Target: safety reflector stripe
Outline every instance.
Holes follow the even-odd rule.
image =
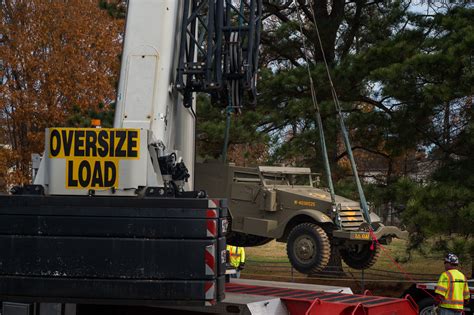
[[[210,237],[216,237],[217,235],[217,224],[216,220],[207,220],[207,236]]]
[[[218,212],[217,210],[207,209],[206,212],[206,217],[209,218],[217,218],[218,216]]]
[[[444,292],[448,291],[448,289],[441,287],[436,287],[436,291],[440,292]]]
[[[416,287],[422,289],[434,290],[436,289],[436,285],[430,284],[417,284]]]
[[[450,300],[446,300],[446,299],[442,301],[443,306],[444,305],[448,305],[455,306],[464,305],[464,301],[462,300],[458,301]]]
[[[218,207],[220,203],[218,199],[214,200],[209,199],[208,202],[208,207],[211,208],[218,208]]]
[[[212,300],[216,298],[215,295],[215,283],[210,281],[209,282],[205,282],[205,299],[208,300]]]
[[[455,299],[453,297],[454,295],[454,291],[455,289],[453,283],[454,285],[454,281],[453,276],[450,271],[451,270],[447,270],[446,273],[448,277],[448,293],[446,299],[451,300],[451,301]]]
[[[205,274],[208,275],[215,275],[215,265],[216,267],[215,260],[215,245],[207,245],[205,251]]]

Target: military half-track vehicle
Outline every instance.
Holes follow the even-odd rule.
[[[332,254],[337,253],[348,266],[357,269],[365,269],[371,267],[377,260],[380,249],[370,236],[370,225],[364,218],[359,202],[336,195],[336,207],[332,204],[330,194],[327,190],[315,187],[310,168],[265,166],[251,167],[243,167],[215,162],[196,163],[196,188],[205,190],[212,196],[228,198],[229,202],[231,230],[227,237],[227,243],[239,246],[257,246],[262,245],[274,239],[287,243],[287,255],[293,267],[301,273],[310,274],[321,271],[327,266]],[[374,234],[381,244],[388,244],[393,237],[408,238],[408,233],[393,226],[384,226],[375,213],[369,213]]]

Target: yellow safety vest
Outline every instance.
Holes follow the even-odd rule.
[[[444,297],[439,306],[443,308],[458,310],[463,310],[464,306],[464,300],[468,300],[470,295],[467,283],[466,278],[461,272],[455,269],[451,269],[442,273],[437,284],[435,292],[436,293]]]
[[[230,263],[234,268],[238,268],[239,267],[241,263],[245,263],[245,251],[243,247],[238,247],[230,245],[227,245],[227,250],[229,251],[230,257]]]

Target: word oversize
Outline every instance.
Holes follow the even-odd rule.
[[[61,158],[66,160],[66,188],[99,189],[118,187],[119,175],[118,169],[120,160],[135,159],[139,159],[140,141],[140,132],[136,129],[116,129],[70,128],[50,128],[49,147],[49,158]]]

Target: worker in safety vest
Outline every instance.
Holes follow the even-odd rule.
[[[239,247],[230,245],[227,245],[227,251],[229,251],[230,263],[231,266],[236,269],[236,273],[235,274],[231,274],[231,277],[235,278],[239,278],[240,276],[240,272],[243,268],[244,270],[245,262],[245,251],[243,247]]]
[[[455,255],[450,253],[445,256],[444,265],[446,271],[442,273],[437,284],[435,292],[437,294],[436,299],[439,305],[438,314],[441,315],[456,315],[463,314],[464,304],[467,304],[469,300],[469,291],[466,277],[456,268],[459,264],[459,258]]]

